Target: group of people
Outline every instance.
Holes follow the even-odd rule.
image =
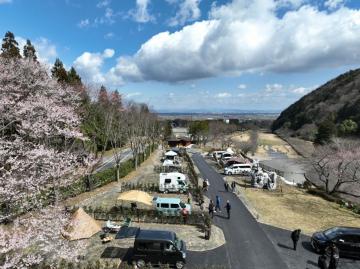
[[[323,254],[319,256],[318,263],[318,267],[321,269],[336,269],[338,265],[339,261],[339,251],[335,244],[331,243],[325,250]],[[296,252],[297,246],[297,244],[300,238],[301,230],[297,229],[291,232],[291,238],[293,242],[293,248]]]
[[[233,193],[235,190],[236,184],[234,180],[231,184],[230,186],[228,183],[229,182],[224,182],[224,187],[226,192],[228,192],[230,189]]]
[[[209,214],[212,218],[214,217],[214,213],[219,212],[221,212],[221,200],[220,196],[216,195],[216,200],[215,198],[216,203],[214,204],[213,200],[210,200],[209,207],[208,205]],[[230,203],[228,199],[224,208],[225,208],[227,212],[227,216],[229,220],[230,218],[231,205]]]

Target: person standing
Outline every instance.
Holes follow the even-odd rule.
[[[224,182],[224,187],[226,192],[228,192],[229,188],[229,186],[227,182]]]
[[[209,214],[213,219],[214,215],[214,204],[212,200],[211,199],[208,207],[209,211]]]
[[[227,202],[225,206],[227,212],[228,218],[229,219],[230,219],[230,215],[231,205],[228,199]]]
[[[221,208],[220,205],[221,200],[219,196],[217,194],[216,196],[216,200],[215,213],[218,209],[219,212],[221,212]]]
[[[301,230],[299,229],[294,230],[291,234],[291,238],[293,242],[293,249],[296,251],[298,241],[299,241]]]
[[[235,190],[236,185],[235,181],[232,181],[231,186],[232,192],[236,191]]]
[[[326,251],[325,251],[330,258],[329,267],[327,268],[332,269],[336,269],[338,265],[339,261],[339,251],[335,244],[336,243],[332,243],[327,247]]]

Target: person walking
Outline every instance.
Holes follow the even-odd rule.
[[[293,249],[296,251],[298,240],[299,242],[301,230],[299,229],[294,230],[291,234],[291,238],[293,242]]]
[[[228,218],[229,219],[230,219],[230,215],[231,205],[228,199],[227,202],[225,206],[227,212]]]
[[[209,211],[209,214],[213,219],[214,215],[214,204],[212,200],[211,199],[208,207]]]
[[[216,200],[215,213],[218,209],[219,212],[221,212],[221,208],[220,205],[221,200],[219,196],[217,194],[216,196]]]
[[[227,182],[224,182],[224,187],[226,192],[228,192],[229,188],[229,186]]]

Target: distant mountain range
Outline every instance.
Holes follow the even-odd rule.
[[[339,76],[306,95],[283,111],[280,115],[274,122],[272,127],[273,131],[285,131],[294,136],[299,136],[312,141],[318,129],[318,125],[325,120],[330,120],[337,124],[339,124],[345,120],[350,119],[354,121],[360,126],[360,69],[356,69],[345,73]]]

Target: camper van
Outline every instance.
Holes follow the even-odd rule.
[[[188,214],[191,214],[191,206],[190,204],[186,204],[180,200],[180,198],[157,197],[156,197],[153,197],[153,202],[157,211],[160,212],[165,215],[170,216],[178,216],[181,214],[181,210],[186,209],[188,212]]]
[[[137,233],[135,238],[133,250],[133,254],[131,259],[136,268],[145,268],[148,263],[156,265],[167,264],[171,265],[175,265],[175,268],[180,269],[184,268],[186,261],[186,245],[184,241],[180,240],[174,232],[170,231],[146,230],[139,229]]]
[[[228,167],[225,167],[224,172],[225,175],[236,175],[234,174],[248,175],[251,173],[252,169],[252,165],[250,164],[234,164]]]
[[[173,173],[160,173],[159,182],[159,191],[162,192],[166,193],[171,192],[178,192],[183,193],[187,191],[188,187],[188,186],[186,182],[186,177],[184,174],[176,172],[171,172]]]

